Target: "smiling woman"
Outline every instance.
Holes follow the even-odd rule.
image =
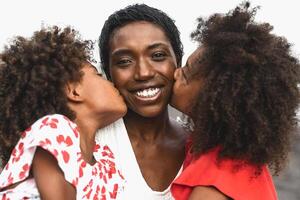
[[[173,76],[176,66],[176,59],[171,44],[161,28],[149,22],[134,22],[118,29],[114,34],[113,38],[111,38],[110,44],[111,54],[109,62],[110,75],[113,82],[125,99],[130,110],[144,117],[151,117],[156,116],[162,112],[167,106],[172,89]]]
[[[181,126],[169,117],[168,108],[174,80],[173,79],[175,69],[181,64],[182,47],[178,31],[172,19],[161,11],[143,4],[135,4],[127,7],[116,12],[110,16],[104,25],[99,41],[100,53],[103,67],[109,77],[124,98],[128,107],[128,112],[124,118],[125,126],[119,123],[114,130],[116,135],[106,135],[101,132],[98,136],[99,141],[114,145],[118,155],[119,163],[123,169],[126,182],[124,199],[143,199],[147,200],[160,199],[172,199],[169,186],[181,169],[185,154],[185,141],[187,133]]]

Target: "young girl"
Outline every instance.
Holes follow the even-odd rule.
[[[272,28],[268,23],[257,23],[253,20],[257,8],[250,9],[247,2],[225,15],[214,14],[207,20],[200,18],[198,26],[192,37],[201,44],[188,60],[186,66],[176,71],[175,76],[174,95],[171,104],[191,116],[195,124],[190,143],[188,143],[189,151],[186,157],[184,169],[182,173],[174,182],[171,189],[175,200],[197,199],[216,200],[226,199],[251,200],[272,200],[278,198],[269,172],[269,168],[276,174],[281,170],[286,160],[291,133],[296,123],[296,110],[299,100],[299,90],[297,86],[299,84],[300,66],[298,60],[291,55],[290,45],[285,38],[271,34]]]
[[[10,46],[5,48],[1,55],[0,78],[1,82],[0,93],[0,111],[1,115],[0,124],[0,140],[2,163],[6,164],[0,176],[0,199],[103,199],[116,199],[118,192],[122,189],[123,177],[114,162],[114,156],[109,147],[100,144],[96,144],[94,139],[96,131],[123,116],[126,112],[126,106],[118,92],[111,83],[104,79],[94,66],[89,63],[92,46],[91,41],[83,41],[78,37],[78,33],[69,27],[63,29],[52,27],[35,32],[31,38],[17,37]]]

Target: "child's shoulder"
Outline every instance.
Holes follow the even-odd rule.
[[[29,129],[38,130],[40,131],[44,129],[52,129],[53,131],[57,129],[57,130],[64,129],[69,129],[67,128],[73,129],[77,129],[77,125],[75,123],[65,116],[60,114],[48,114],[50,115],[46,115],[40,118],[31,125],[31,127],[29,127]]]
[[[49,114],[40,118],[33,123],[32,126],[35,126],[43,124],[44,125],[52,125],[53,128],[58,125],[61,124],[75,124],[69,118],[61,114]]]
[[[60,138],[65,138],[67,137],[75,141],[79,139],[79,133],[77,125],[65,116],[60,114],[53,114],[49,115],[46,115],[42,117],[36,121],[21,134],[21,140],[22,140],[26,143],[25,141],[31,141],[28,143],[41,143],[41,141],[58,140],[60,140]]]
[[[0,189],[17,182],[24,180],[29,176],[30,170],[35,153],[37,147],[41,148],[52,154],[57,161],[60,168],[64,173],[66,179],[71,183],[73,182],[77,175],[79,166],[78,161],[78,154],[80,153],[79,138],[77,126],[65,116],[57,114],[53,114],[51,115],[47,115],[42,117],[36,121],[22,133],[21,137],[12,152],[9,160],[0,175]]]

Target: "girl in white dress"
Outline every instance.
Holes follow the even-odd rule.
[[[114,155],[109,146],[94,142],[96,131],[123,116],[126,112],[126,106],[118,92],[111,83],[104,79],[94,66],[89,63],[92,46],[90,41],[84,41],[79,38],[77,32],[69,27],[63,29],[52,27],[35,32],[31,38],[17,37],[1,54],[0,78],[1,82],[0,91],[0,135],[1,161],[4,165],[0,175],[0,199],[108,199],[116,199],[123,187],[124,178],[115,163]]]

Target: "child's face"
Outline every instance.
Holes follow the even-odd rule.
[[[190,114],[195,104],[198,99],[198,95],[202,87],[203,83],[203,79],[201,78],[200,71],[201,65],[199,61],[203,52],[203,48],[198,48],[190,55],[187,61],[186,65],[181,68],[176,69],[174,76],[175,81],[173,89],[173,93],[171,101],[171,105],[180,111],[186,114]]]
[[[119,118],[125,115],[127,108],[125,103],[122,97],[118,91],[111,82],[103,78],[101,73],[97,71],[95,67],[89,63],[86,63],[82,69],[83,75],[81,82],[79,83],[79,87],[81,88],[80,92],[83,99],[83,103],[87,110],[94,114],[96,118],[101,118],[103,122],[102,126],[106,126]]]

